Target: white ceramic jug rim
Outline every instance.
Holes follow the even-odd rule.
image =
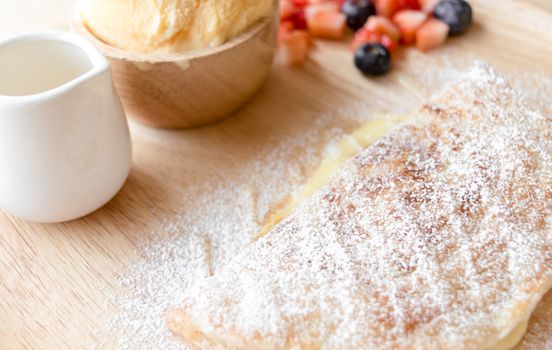
[[[37,42],[54,42],[70,44],[83,51],[86,56],[90,61],[92,68],[83,74],[65,83],[51,89],[38,93],[18,96],[0,95],[0,103],[15,102],[24,103],[33,101],[38,101],[54,97],[66,92],[78,85],[102,73],[109,68],[109,64],[107,60],[93,44],[87,39],[75,33],[60,31],[40,31],[38,32],[30,32],[9,37],[0,41],[0,51],[10,46],[22,43]]]

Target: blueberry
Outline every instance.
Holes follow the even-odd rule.
[[[363,45],[356,50],[354,57],[354,61],[357,68],[363,73],[367,75],[380,75],[388,72],[391,66],[391,56],[388,50],[382,45],[378,43],[369,43]]]
[[[341,9],[342,13],[347,17],[347,23],[348,27],[355,31],[361,28],[366,22],[369,16],[375,15],[376,11],[375,6],[372,0],[346,0],[343,4]]]
[[[449,35],[455,35],[463,33],[468,29],[472,21],[472,9],[468,2],[461,0],[440,0],[436,7],[433,14],[434,17],[441,20],[449,25],[450,29]]]

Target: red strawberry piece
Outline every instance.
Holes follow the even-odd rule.
[[[290,16],[289,20],[292,22],[295,29],[304,30],[308,29],[307,28],[307,23],[305,15],[304,9],[299,8]]]
[[[396,13],[393,17],[393,21],[399,29],[401,34],[401,43],[405,45],[411,45],[415,43],[416,35],[416,30],[425,22],[427,18],[427,14],[421,11],[409,10],[403,10]]]
[[[420,10],[421,8],[420,4],[418,0],[402,0],[402,4],[401,8],[403,9]]]
[[[278,40],[279,44],[292,30],[293,32],[294,27],[293,23],[290,20],[286,20],[280,23],[280,24],[278,36]]]
[[[365,27],[363,27],[356,32],[352,42],[351,44],[351,48],[353,52],[355,51],[361,46],[367,43],[379,43],[381,39],[381,35],[374,32]]]
[[[346,27],[346,17],[341,13],[323,12],[319,12],[312,16],[307,16],[307,24],[309,33],[314,37],[330,39],[340,39],[344,36]]]
[[[401,4],[401,0],[375,0],[376,14],[382,16],[388,17],[392,17],[394,13],[400,9]]]
[[[294,14],[297,9],[294,3],[290,0],[280,0],[280,21],[288,19]]]
[[[283,64],[290,66],[301,65],[308,59],[310,40],[309,35],[306,31],[298,30],[294,30],[286,35],[280,43],[277,59]]]
[[[449,30],[449,26],[442,21],[434,18],[429,18],[416,32],[416,45],[420,50],[425,51],[439,46],[443,44],[448,36]]]
[[[390,53],[391,53],[395,52],[398,47],[398,45],[397,41],[392,40],[390,37],[384,34],[384,35],[381,36],[380,42],[383,46],[387,48]]]
[[[312,3],[305,7],[305,16],[307,19],[315,17],[317,14],[322,12],[335,14],[336,13],[340,13],[340,8],[337,2],[330,2],[324,1],[326,2]]]
[[[302,8],[308,5],[311,2],[308,0],[292,0],[295,6]]]
[[[391,20],[386,17],[380,16],[370,16],[367,23],[365,25],[366,28],[375,33],[382,35],[384,34],[391,38],[392,40],[397,41],[400,39],[400,33],[399,29]]]

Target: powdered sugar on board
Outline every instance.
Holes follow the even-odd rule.
[[[311,170],[315,168],[325,151],[342,139],[345,133],[341,125],[357,125],[363,122],[357,119],[361,111],[370,111],[366,105],[359,104],[349,108],[326,112],[316,112],[317,117],[299,137],[285,138],[270,143],[270,147],[261,150],[251,159],[240,163],[239,173],[228,178],[222,177],[182,193],[182,208],[173,216],[165,218],[152,239],[143,242],[139,248],[139,259],[126,271],[121,271],[119,293],[111,297],[112,308],[108,312],[108,322],[96,332],[97,348],[140,349],[182,349],[183,343],[172,336],[165,325],[163,317],[167,307],[174,304],[185,289],[198,280],[210,275],[223,266],[248,244],[257,233],[272,208],[285,200],[304,180]]]
[[[177,216],[166,218],[155,234],[153,240],[143,243],[139,249],[140,256],[130,269],[121,273],[121,287],[118,294],[111,297],[115,312],[110,312],[109,322],[97,332],[98,348],[143,349],[159,348],[168,349],[182,349],[182,343],[174,339],[165,326],[163,316],[166,307],[177,302],[182,292],[194,282],[220,268],[250,241],[269,209],[289,195],[299,186],[321,158],[324,146],[330,148],[342,138],[344,132],[340,125],[358,125],[371,118],[378,111],[377,107],[360,104],[353,107],[320,114],[302,139],[285,139],[280,141],[279,146],[262,151],[243,167],[242,176],[226,182],[212,182],[183,195],[187,203]],[[436,54],[436,67],[442,67],[429,72],[425,69],[409,69],[404,76],[410,77],[408,82],[416,82],[419,91],[412,103],[412,110],[427,97],[430,92],[457,78],[459,70],[466,65],[465,60],[454,64]],[[539,107],[544,107],[552,94],[552,81],[537,74],[513,81],[532,81],[526,86],[534,86],[535,81],[539,83],[539,89],[527,89],[530,101],[540,103]],[[292,152],[300,156],[289,159]],[[386,110],[390,112],[405,112],[401,111]],[[388,106],[380,106],[383,111]]]

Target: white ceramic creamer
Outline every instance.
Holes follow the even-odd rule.
[[[129,174],[131,163],[131,142],[126,118],[118,96],[113,86],[110,65],[97,49],[85,39],[75,34],[62,32],[42,32],[21,35],[0,41],[0,208],[15,216],[32,221],[47,223],[68,221],[87,215],[104,205],[121,189]]]

